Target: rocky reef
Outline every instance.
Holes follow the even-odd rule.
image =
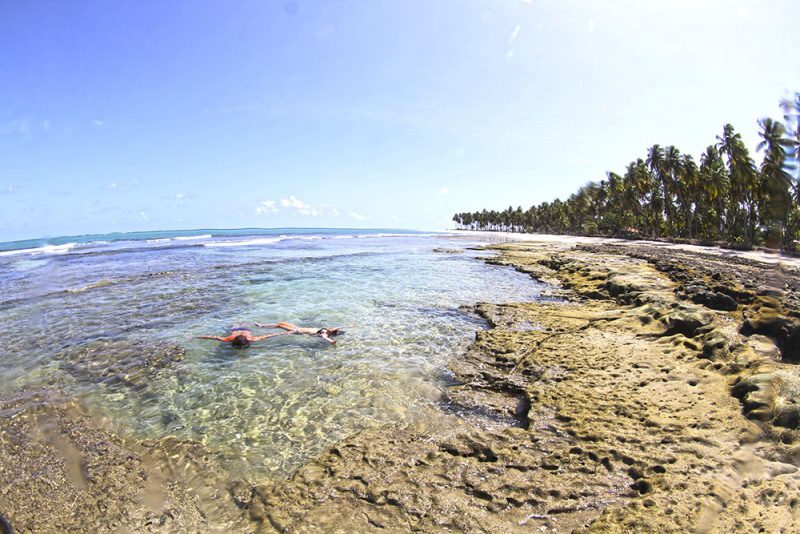
[[[467,355],[449,364],[458,385],[451,386],[445,412],[412,426],[379,429],[356,435],[305,466],[290,480],[253,490],[251,518],[263,521],[263,531],[298,532],[400,531],[529,532],[791,532],[798,519],[798,375],[796,365],[797,271],[748,261],[644,247],[581,246],[576,248],[526,244],[494,246],[502,254],[487,261],[511,266],[566,289],[567,303],[478,304],[475,308],[493,327],[479,333]]]
[[[495,245],[489,262],[511,266],[551,285],[560,300],[506,304],[478,303],[473,309],[492,326],[478,333],[468,352],[450,363],[451,384],[439,410],[421,415],[415,423],[369,429],[342,441],[301,468],[290,478],[265,485],[229,479],[202,445],[172,440],[127,444],[88,418],[74,402],[42,390],[20,394],[0,402],[0,475],[8,482],[0,492],[0,525],[23,532],[78,531],[407,532],[792,532],[800,522],[800,333],[799,277],[796,267],[643,245],[578,245],[531,243]],[[162,346],[142,370],[125,361],[101,375],[85,369],[83,351],[68,355],[65,369],[78,379],[141,381],[153,370],[180,360],[180,352]],[[87,350],[105,354],[109,347],[99,346]]]
[[[95,419],[90,418],[77,401],[62,397],[52,390],[37,390],[4,397],[0,403],[0,412],[3,422],[0,432],[0,475],[4,482],[0,495],[0,532],[205,532],[252,531],[247,517],[232,501],[230,489],[236,485],[217,464],[216,458],[199,444],[167,438],[139,443],[126,443]]]

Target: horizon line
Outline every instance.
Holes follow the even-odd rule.
[[[73,234],[34,237],[4,241],[0,241],[0,245],[7,245],[35,241],[59,240],[71,238],[80,239],[90,237],[115,236],[122,236],[134,234],[179,233],[226,231],[267,230],[330,230],[361,231],[376,231],[374,230],[413,232],[447,232],[447,229],[434,230],[430,229],[425,230],[409,228],[389,227],[338,227],[316,226],[292,226],[258,227],[249,226],[247,227],[228,227],[177,229],[142,230],[116,231],[103,233],[97,232],[93,233]]]

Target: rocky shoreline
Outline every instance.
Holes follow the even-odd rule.
[[[493,328],[479,332],[467,354],[449,364],[453,379],[441,411],[413,424],[368,430],[343,441],[301,468],[292,478],[265,486],[227,479],[211,455],[197,445],[168,439],[130,446],[90,421],[75,403],[39,391],[1,400],[0,475],[11,482],[0,493],[0,531],[45,532],[70,529],[99,531],[188,532],[210,531],[283,532],[790,532],[800,518],[800,440],[800,278],[795,267],[775,266],[750,260],[643,245],[514,243],[491,246],[500,253],[485,261],[511,266],[551,285],[562,300],[541,303],[479,304],[474,308]]]

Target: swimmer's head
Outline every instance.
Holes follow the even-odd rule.
[[[234,348],[245,348],[249,346],[252,342],[244,335],[239,334],[230,342]]]

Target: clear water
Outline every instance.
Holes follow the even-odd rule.
[[[109,418],[117,431],[135,440],[171,435],[200,442],[219,455],[232,473],[255,480],[287,475],[326,446],[371,425],[409,421],[438,406],[447,381],[446,362],[464,351],[484,322],[459,307],[481,301],[498,302],[536,300],[542,288],[525,275],[504,267],[490,266],[475,257],[487,253],[435,254],[436,247],[464,249],[473,243],[453,236],[340,230],[310,231],[275,230],[218,235],[201,230],[191,235],[126,236],[45,243],[0,254],[0,327],[5,334],[0,341],[2,356],[1,390],[48,386],[79,397],[95,414]],[[349,325],[334,347],[318,337],[287,335],[263,341],[241,351],[215,341],[192,339],[197,335],[227,335],[230,326],[253,326],[253,322],[274,323],[282,320],[313,327]]]

